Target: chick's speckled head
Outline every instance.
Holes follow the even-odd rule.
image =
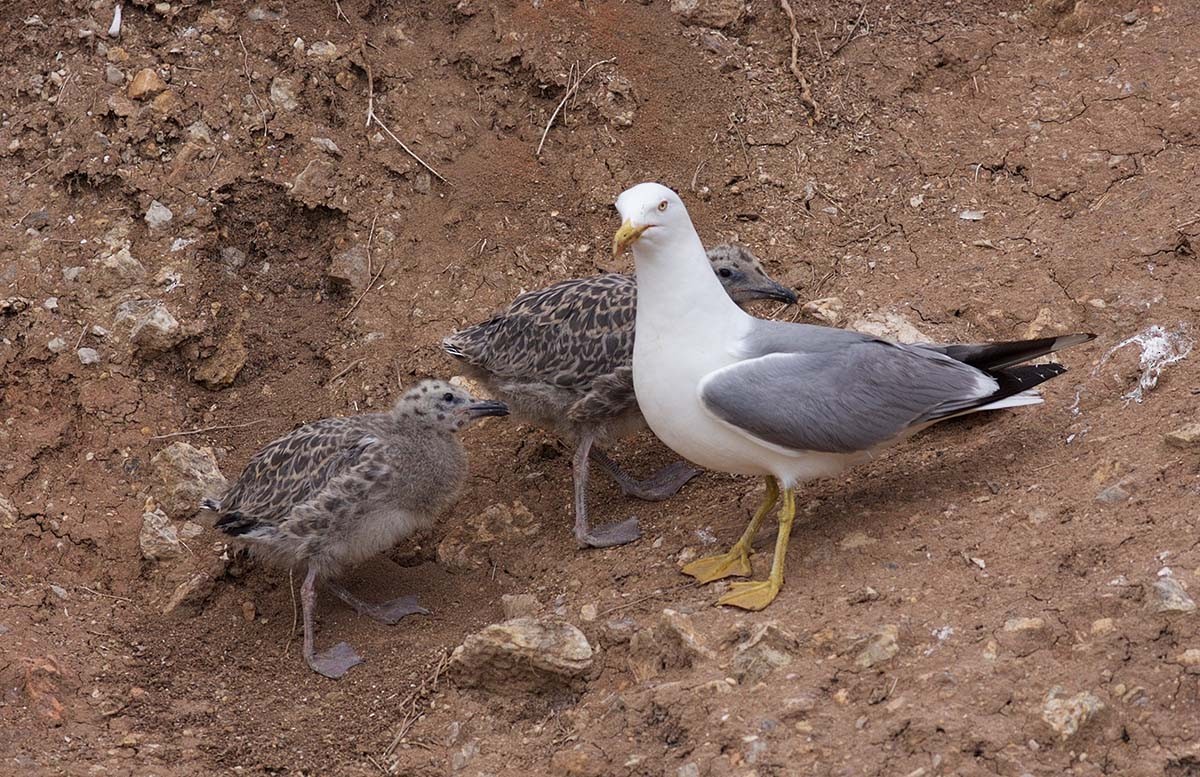
[[[722,244],[708,249],[707,255],[715,273],[731,298],[740,305],[756,300],[767,299],[779,301],[789,305],[797,302],[797,295],[793,290],[771,279],[766,273],[759,259],[746,247],[738,244]]]
[[[424,380],[404,393],[397,401],[392,411],[396,418],[410,418],[432,427],[457,432],[482,417],[507,415],[509,410],[503,402],[492,400],[477,400],[463,388],[440,380]]]

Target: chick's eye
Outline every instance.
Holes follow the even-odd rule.
[[[448,392],[443,395],[442,399],[447,402],[453,402],[455,396],[451,393]]]
[[[723,278],[728,278],[732,276],[732,271],[728,268],[720,268],[718,271],[718,275]]]
[[[657,210],[661,212],[665,211],[668,207],[669,204],[667,200],[663,200],[657,205]]]

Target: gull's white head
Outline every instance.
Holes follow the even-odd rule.
[[[667,187],[653,182],[645,182],[634,186],[624,191],[615,202],[623,223],[614,237],[613,247],[614,255],[618,255],[629,249],[635,242],[644,248],[677,248],[690,240],[699,246],[699,240],[683,202],[676,193]]]

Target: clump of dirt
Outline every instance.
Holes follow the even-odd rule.
[[[800,34],[798,61],[822,116],[813,124],[793,72],[788,18],[776,3],[682,2],[129,2],[114,38],[111,3],[29,2],[0,19],[0,284],[0,747],[6,772],[189,775],[224,773],[676,775],[777,774],[1183,774],[1195,769],[1198,556],[1192,518],[1200,504],[1198,450],[1174,431],[1195,422],[1200,379],[1194,355],[1170,363],[1135,403],[1139,356],[1126,348],[1097,370],[1110,348],[1154,326],[1187,335],[1196,316],[1200,78],[1185,62],[1200,43],[1200,12],[1187,3],[792,3]],[[651,178],[680,190],[705,241],[742,240],[820,313],[955,342],[1094,330],[1097,344],[1062,354],[1072,372],[1046,385],[1046,405],[948,424],[837,480],[806,486],[783,593],[763,614],[712,608],[722,586],[690,586],[677,567],[737,537],[755,504],[754,483],[715,473],[698,478],[668,503],[633,503],[603,482],[591,502],[598,523],[638,514],[646,537],[633,547],[580,553],[571,538],[569,457],[539,430],[492,421],[467,435],[473,476],[462,500],[434,531],[359,569],[349,584],[362,591],[416,593],[434,614],[387,627],[323,606],[321,633],[350,641],[368,661],[335,684],[305,669],[295,637],[294,580],[246,560],[184,514],[149,519],[172,540],[169,560],[145,557],[138,538],[158,499],[155,454],[176,441],[207,448],[228,477],[263,443],[313,418],[382,407],[418,376],[453,374],[439,339],[528,290],[563,278],[629,267],[611,257],[612,201],[624,187]],[[554,694],[454,684],[447,658],[472,632],[516,616],[569,622],[589,643],[588,669]],[[647,435],[616,450],[624,465],[648,473],[671,456]],[[764,571],[772,537],[764,531],[755,569]]]

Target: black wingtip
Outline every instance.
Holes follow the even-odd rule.
[[[441,343],[442,350],[449,355],[455,358],[464,359],[466,356],[460,345],[455,342],[455,335],[450,335],[443,339]]]
[[[200,508],[213,511],[220,511],[220,504],[217,500],[210,498],[201,499]]]

